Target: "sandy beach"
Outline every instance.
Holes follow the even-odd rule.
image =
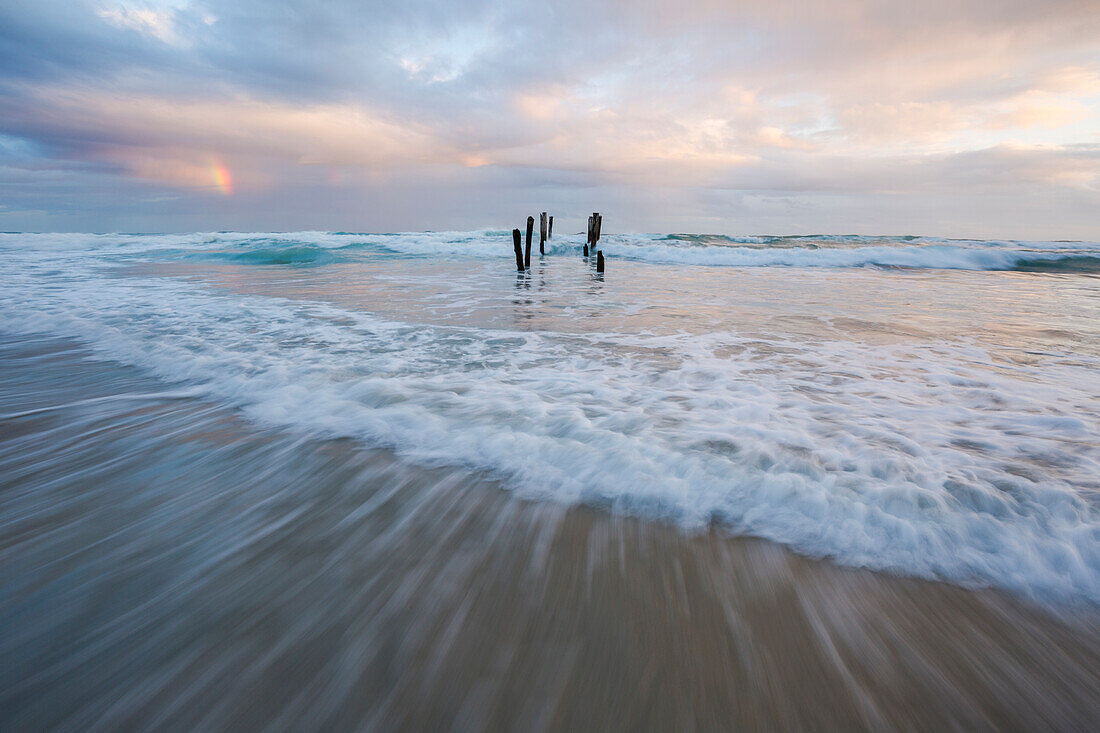
[[[1095,613],[1041,608],[1004,594],[853,569],[802,557],[766,541],[732,538],[718,529],[689,535],[663,523],[623,517],[605,509],[521,500],[478,475],[448,468],[426,468],[346,440],[316,440],[252,426],[230,411],[59,339],[5,339],[0,344],[0,557],[6,570],[0,609],[2,671],[0,716],[16,729],[366,728],[559,730],[594,729],[1085,730],[1095,721],[1100,697],[1100,640]]]

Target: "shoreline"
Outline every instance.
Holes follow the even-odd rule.
[[[389,452],[365,449],[348,440],[317,440],[254,427],[230,409],[196,398],[76,402],[65,397],[164,392],[165,385],[131,368],[84,359],[85,348],[54,338],[26,344],[0,338],[3,415],[36,406],[15,404],[28,383],[63,408],[2,421],[0,518],[10,530],[0,549],[4,565],[21,569],[0,594],[0,622],[19,631],[6,640],[0,717],[17,727],[230,726],[251,729],[270,724],[351,727],[683,728],[688,727],[898,729],[960,726],[969,729],[1087,728],[1100,712],[1100,642],[1092,612],[1055,614],[1005,593],[854,569],[800,556],[765,540],[729,537],[719,530],[687,535],[674,527],[601,510],[527,501],[467,472],[415,466]]]

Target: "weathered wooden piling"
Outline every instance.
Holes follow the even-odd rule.
[[[521,245],[521,235],[520,230],[517,228],[513,230],[513,242],[516,259],[517,268],[519,272],[524,272],[524,260]]]
[[[586,249],[585,256],[588,256],[587,247],[588,244],[594,244],[593,240],[595,221],[595,216],[590,216],[588,220],[588,225],[586,241]]]
[[[524,264],[526,268],[530,268],[530,262],[534,221],[533,217],[529,216],[527,219],[526,232],[526,240],[525,247]]]
[[[589,246],[587,242],[584,246],[583,255],[585,258],[589,257]]]
[[[547,212],[542,212],[540,216],[540,236],[539,249],[540,255],[545,255],[544,246],[547,237]]]
[[[595,216],[595,242],[599,243],[598,242],[601,236],[602,232],[602,215],[597,213]]]
[[[604,256],[603,255],[602,250],[597,251],[596,272],[599,273],[603,273],[605,266]]]
[[[548,220],[548,226],[547,239],[552,238],[553,216],[551,215]]]

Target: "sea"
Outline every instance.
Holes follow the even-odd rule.
[[[2,729],[237,728],[474,729],[911,728],[1088,729],[1100,719],[1100,242],[818,235],[602,234],[603,272],[584,254],[585,234],[556,233],[519,273],[510,230],[385,233],[0,234],[0,679]]]

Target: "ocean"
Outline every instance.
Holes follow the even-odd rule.
[[[396,233],[0,234],[0,617],[1,719],[24,727],[356,726],[568,728],[614,706],[613,727],[692,725],[895,727],[906,723],[1075,728],[1099,713],[1100,612],[1100,243],[955,240],[924,237],[603,234],[604,274],[581,255],[585,234],[558,234],[517,274],[510,231]]]

